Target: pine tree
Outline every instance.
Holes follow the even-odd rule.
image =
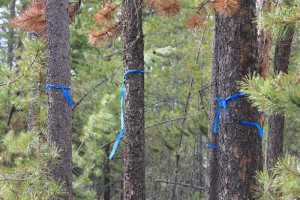
[[[267,152],[267,162],[269,170],[273,166],[273,162],[277,160],[283,153],[283,140],[284,128],[285,118],[283,113],[272,114],[269,119],[269,128]],[[275,74],[284,73],[288,73],[289,58],[294,34],[294,24],[290,25],[287,25],[282,29],[276,42],[275,54],[274,61],[274,70]]]
[[[145,149],[144,126],[144,78],[142,73],[131,73],[125,79],[124,117],[125,119],[124,142],[124,156],[123,179],[123,196],[124,200],[141,200],[146,199],[145,182]],[[144,70],[144,46],[142,24],[142,12],[143,0],[124,0],[122,4],[123,24],[123,29],[124,45],[123,43],[124,53],[123,63],[125,71],[132,70]]]
[[[208,150],[209,159],[208,164],[208,188],[207,199],[253,199],[253,188],[255,184],[255,180],[254,176],[256,171],[261,169],[262,165],[262,150],[260,137],[257,128],[242,124],[240,120],[252,122],[258,122],[258,112],[250,106],[250,104],[245,97],[237,98],[224,102],[226,100],[218,99],[222,102],[213,102],[213,98],[225,98],[235,94],[239,93],[236,82],[241,80],[250,73],[250,77],[257,69],[257,38],[256,25],[252,22],[255,15],[255,1],[242,1],[231,0],[227,1],[215,1],[214,5],[216,13],[215,18],[215,35],[213,51],[213,57],[211,73],[211,94],[209,133],[209,140],[213,148]],[[213,133],[214,120],[219,106],[222,106],[216,133]],[[224,107],[227,102],[226,110]]]
[[[258,179],[258,183],[255,187],[255,198],[263,200],[268,199],[299,199],[300,195],[300,189],[299,187],[300,183],[299,174],[300,176],[299,169],[299,160],[295,157],[287,155],[274,162],[273,167],[268,169],[266,168],[262,171],[257,174],[256,177]]]
[[[71,124],[71,108],[64,96],[62,90],[51,88],[47,90],[47,119],[48,141],[50,143],[54,143],[59,150],[58,162],[51,168],[51,175],[66,188],[67,194],[60,197],[63,199],[72,199],[72,147]],[[70,85],[70,55],[69,32],[68,3],[68,0],[51,0],[46,2],[46,10],[45,14],[46,18],[46,45],[49,57],[46,66],[46,80],[48,84],[62,86],[66,87]]]

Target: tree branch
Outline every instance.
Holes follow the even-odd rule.
[[[145,129],[146,129],[156,126],[170,122],[179,120],[184,119],[191,117],[195,117],[200,115],[189,115],[191,116],[186,116],[177,118],[164,121],[151,125],[145,127]]]
[[[5,174],[1,173],[0,174],[5,178],[0,179],[0,183],[2,181],[25,181],[29,180],[33,178],[33,176],[30,176],[26,178],[7,178]]]
[[[91,93],[92,93],[93,90],[98,87],[104,83],[111,77],[115,75],[116,73],[114,72],[111,76],[106,78],[96,85],[91,89],[87,92],[85,94],[82,98],[81,96],[81,99],[73,106],[72,111],[74,111],[77,106]]]
[[[154,182],[158,182],[174,185],[179,185],[187,187],[191,187],[199,190],[205,190],[205,189],[204,187],[196,186],[184,183],[178,182],[172,182],[159,179],[155,179],[157,180],[154,180]]]
[[[9,85],[15,82],[16,82],[24,76],[24,72],[23,74],[19,76],[19,77],[14,80],[7,83],[3,83],[3,81],[0,85],[1,86]],[[37,49],[35,56],[31,63],[30,62],[29,68],[31,68],[36,61],[37,57],[39,56],[40,50],[41,49]]]

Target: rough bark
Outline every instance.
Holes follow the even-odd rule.
[[[145,194],[145,177],[144,158],[145,156],[144,143],[144,77],[141,73],[132,73],[127,76],[125,80],[125,90],[124,113],[125,121],[124,144],[123,190],[123,200],[141,200],[146,199]],[[143,0],[123,0],[123,9],[122,7],[123,18],[124,54],[123,64],[126,71],[135,69],[144,70],[144,57],[143,53],[144,47],[142,25],[142,8]]]
[[[208,149],[209,162],[208,163],[208,179],[207,184],[208,188],[207,199],[213,200],[220,199],[253,199],[253,187],[255,183],[254,173],[262,168],[262,151],[261,140],[256,128],[240,124],[238,120],[243,120],[253,122],[258,122],[258,112],[252,107],[246,98],[238,98],[227,102],[227,110],[222,109],[219,119],[218,131],[214,134],[212,130],[214,119],[218,105],[213,99],[216,97],[224,98],[234,94],[239,93],[236,82],[242,80],[246,75],[250,75],[257,70],[257,34],[256,25],[252,23],[255,16],[255,0],[248,0],[246,1],[239,1],[239,6],[236,12],[230,17],[216,11],[215,32],[215,37],[213,51],[213,56],[211,74],[211,95],[209,133],[209,142],[214,145],[218,145],[220,149]]]
[[[274,161],[275,161],[282,155],[283,151],[283,139],[284,123],[284,119],[285,119],[284,115],[280,114],[276,115],[277,114],[272,114],[269,119],[269,130],[267,146],[267,166],[269,171],[273,165]]]
[[[72,164],[71,121],[71,108],[60,89],[47,89],[47,126],[48,134],[47,139],[49,143],[54,143],[60,152],[58,159],[58,163],[51,167],[51,176],[60,183],[63,183],[67,193],[66,195],[60,197],[59,199],[72,199]],[[69,35],[68,0],[48,0],[46,3],[46,43],[48,55],[48,60],[46,66],[46,80],[48,84],[67,86],[70,86],[70,52]]]
[[[282,37],[278,38],[277,42],[276,43],[275,53],[274,64],[274,69],[275,73],[281,73],[279,72],[288,73],[288,71],[289,59],[291,50],[292,42],[294,34],[294,29],[289,27],[289,25],[288,25],[284,28],[283,32],[287,31],[286,35]]]
[[[269,121],[269,130],[267,148],[267,166],[269,171],[272,168],[273,164],[283,153],[283,144],[284,122],[284,114],[271,114]],[[283,73],[288,73],[289,58],[291,50],[292,43],[294,32],[293,28],[290,29],[287,25],[284,29],[288,29],[287,35],[283,37],[278,38],[276,44],[274,62],[274,70],[276,74]],[[281,30],[284,31],[286,30]]]

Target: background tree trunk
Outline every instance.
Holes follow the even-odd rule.
[[[273,162],[277,160],[283,153],[283,144],[284,122],[284,114],[271,114],[269,121],[269,130],[267,148],[267,166],[269,171],[273,167]],[[286,32],[287,35],[281,36],[277,39],[275,51],[274,64],[274,70],[276,74],[283,73],[288,73],[289,58],[291,50],[292,43],[294,32],[294,28],[287,25],[282,31],[282,33]]]
[[[60,89],[47,89],[47,118],[48,140],[49,143],[54,143],[60,151],[60,154],[58,159],[58,163],[51,167],[51,174],[58,182],[63,183],[65,188],[67,191],[67,195],[62,196],[61,199],[72,199],[72,152],[71,119],[71,108]],[[48,56],[48,60],[46,66],[46,80],[48,84],[67,86],[70,86],[70,55],[69,32],[68,4],[68,0],[48,0],[46,3],[46,37]]]
[[[252,108],[246,98],[242,98],[234,99],[228,102],[226,110],[222,109],[219,120],[219,124],[217,133],[211,133],[218,104],[212,100],[216,97],[224,98],[234,94],[239,93],[236,82],[242,80],[246,75],[253,74],[257,69],[257,34],[256,25],[252,23],[255,13],[255,0],[248,1],[238,1],[240,5],[231,17],[216,11],[214,48],[211,75],[211,96],[209,134],[209,142],[213,145],[218,145],[220,149],[209,149],[208,178],[208,192],[207,199],[213,200],[220,199],[252,199],[255,180],[254,176],[256,171],[262,169],[262,153],[261,140],[258,132],[256,128],[240,124],[238,120],[243,120],[253,122],[258,122],[258,112]]]
[[[258,71],[260,75],[265,81],[269,74],[270,64],[270,60],[272,41],[272,36],[271,30],[265,30],[263,27],[259,26],[258,35]],[[271,4],[271,2],[269,1],[264,0],[260,0],[259,5],[260,10],[259,13],[259,18],[260,20],[264,20],[264,10],[270,10]]]
[[[145,154],[144,145],[145,141],[144,136],[144,78],[142,74],[138,73],[132,73],[127,76],[125,80],[125,88],[124,115],[125,119],[124,146],[124,160],[123,183],[124,200],[141,200],[146,199],[145,194],[145,169],[144,160]],[[143,53],[144,49],[142,25],[142,10],[143,0],[123,0],[123,6],[122,10],[123,18],[124,52],[124,60],[123,60],[125,71],[134,69],[144,70],[144,57]]]
[[[11,117],[15,110],[15,106],[10,104],[10,99],[9,99],[11,95],[10,85],[9,84],[13,67],[14,53],[14,34],[15,32],[13,27],[11,26],[9,26],[8,38],[7,47],[7,64],[9,68],[8,69],[7,77],[8,87],[7,93],[8,97],[8,99],[6,103],[6,108],[7,116],[6,121],[7,119],[7,125],[9,129]],[[9,6],[10,6],[10,12],[9,14],[10,18],[14,18],[15,16],[15,14],[16,0],[12,0]]]
[[[103,171],[104,173],[104,200],[108,200],[112,199],[110,197],[111,185],[110,175],[111,177],[110,172],[111,172],[110,167],[110,161],[111,160],[107,159],[107,161],[105,162]],[[111,145],[107,145],[105,148],[105,152],[107,156],[107,157],[108,159],[109,158],[110,146]]]

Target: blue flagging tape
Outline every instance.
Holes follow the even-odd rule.
[[[62,86],[56,85],[46,84],[46,89],[54,88],[55,89],[61,89],[63,93],[64,96],[68,102],[71,108],[73,106],[72,99],[70,94],[69,91],[71,88],[71,86]]]
[[[208,148],[217,149],[220,147],[213,145],[209,144],[206,145]]]
[[[245,125],[252,126],[256,127],[259,133],[261,139],[263,136],[263,131],[259,123],[251,122],[240,120],[240,124],[241,123]]]
[[[119,143],[124,133],[124,116],[123,103],[124,99],[125,89],[124,81],[127,75],[133,73],[139,73],[144,74],[144,71],[142,70],[127,70],[123,75],[122,79],[122,83],[120,91],[120,102],[121,114],[120,118],[121,122],[121,126],[120,131],[117,137],[111,152],[109,156],[109,159],[111,159],[114,155],[118,146]]]
[[[227,101],[237,98],[245,97],[247,95],[244,93],[237,93],[239,94],[235,94],[230,96],[226,98],[215,98],[215,100],[219,102],[219,104],[216,114],[214,122],[213,132],[216,133],[218,128],[219,116],[222,109],[223,107],[225,111],[226,109],[226,105]]]
[[[258,113],[261,114],[266,114],[265,111],[262,110]]]

